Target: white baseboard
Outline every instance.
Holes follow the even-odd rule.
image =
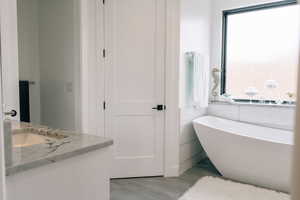
[[[205,152],[204,151],[200,153],[185,161],[181,163],[180,162],[179,171],[179,175],[183,174],[184,172],[188,170],[194,166],[202,160],[206,158],[207,158],[207,156]]]
[[[180,175],[179,172],[179,165],[175,165],[177,166],[173,166],[165,169],[164,177],[178,177]]]

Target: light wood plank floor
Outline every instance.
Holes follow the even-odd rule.
[[[206,176],[219,176],[219,173],[217,171],[208,160],[204,160],[195,167],[189,170],[181,176],[177,178],[165,178],[161,177],[149,178],[122,179],[115,179],[111,181],[111,200],[176,200],[196,182],[200,178]]]

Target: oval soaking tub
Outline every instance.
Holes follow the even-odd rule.
[[[209,158],[224,177],[234,180],[259,186],[286,192],[290,192],[290,176],[292,163],[293,134],[292,132],[283,130],[270,128],[233,121],[210,116],[206,116],[194,120],[194,127],[197,133],[199,139]]]

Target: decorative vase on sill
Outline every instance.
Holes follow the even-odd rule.
[[[229,94],[225,94],[227,93],[224,94],[220,96],[219,97],[219,101],[230,103],[233,103],[234,102],[232,96]]]
[[[273,92],[277,87],[278,89],[278,85],[279,85],[277,81],[275,80],[269,80],[265,81],[265,88],[269,90],[269,96],[270,104],[272,104],[272,97],[274,96]]]
[[[211,91],[212,101],[218,101],[219,99],[219,94],[220,78],[220,74],[221,70],[218,68],[213,68],[212,70],[212,74],[213,86]]]
[[[251,104],[253,100],[253,98],[260,92],[254,87],[249,87],[245,90],[245,94],[248,96],[249,96],[250,102]]]

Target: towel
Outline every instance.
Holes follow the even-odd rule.
[[[19,81],[19,89],[20,107],[20,120],[23,122],[30,122],[30,102],[29,85],[29,81],[24,80],[20,80],[22,81]]]
[[[209,67],[205,65],[205,57],[200,54],[196,52],[188,52],[186,54],[188,61],[189,66],[187,66],[191,71],[192,75],[190,78],[194,79],[193,80],[188,82],[193,85],[191,86],[192,90],[192,96],[191,94],[193,104],[194,106],[202,108],[207,108],[209,103]]]

